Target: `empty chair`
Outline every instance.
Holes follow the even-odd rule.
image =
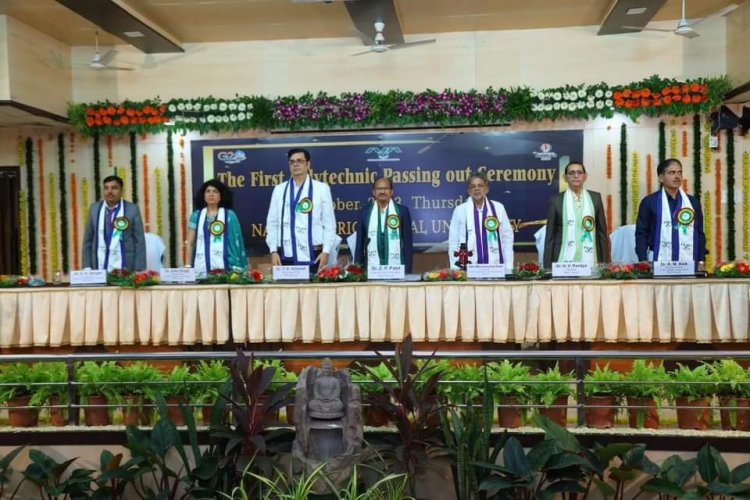
[[[628,264],[639,262],[635,249],[635,224],[618,227],[610,235],[612,262]]]

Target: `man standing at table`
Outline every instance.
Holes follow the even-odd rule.
[[[461,245],[465,244],[468,258],[468,264],[504,264],[507,274],[513,269],[514,261],[513,245],[514,241],[514,233],[503,204],[488,198],[489,184],[486,178],[478,173],[469,177],[468,186],[469,199],[454,209],[449,230],[449,259],[451,268],[458,269],[459,252]]]
[[[551,199],[547,218],[543,264],[545,268],[550,269],[553,262],[581,262],[594,264],[609,261],[607,223],[600,193],[584,189],[587,176],[585,167],[582,163],[573,161],[566,166],[564,172],[568,188]]]
[[[309,265],[313,272],[327,265],[329,255],[336,238],[336,224],[330,188],[327,184],[313,180],[310,174],[310,154],[306,149],[294,148],[287,153],[291,179],[274,187],[267,217],[267,233],[266,242],[271,254],[271,265]]]
[[[360,263],[365,267],[369,265],[404,265],[405,273],[412,273],[413,251],[413,241],[411,217],[408,207],[394,202],[393,197],[394,192],[392,178],[382,177],[377,179],[373,185],[373,202],[361,210],[357,227],[362,243],[357,245],[356,254],[356,261]]]
[[[88,221],[84,232],[83,245],[83,268],[114,270],[119,269],[134,271],[146,270],[146,247],[143,223],[138,206],[122,199],[123,179],[112,174],[103,180],[103,200],[96,202],[90,206]]]
[[[681,162],[676,159],[666,159],[657,166],[657,173],[661,188],[656,192],[646,196],[641,202],[639,207],[635,233],[635,243],[636,253],[640,261],[694,261],[701,271],[706,252],[706,242],[703,227],[703,217],[700,202],[697,198],[685,193],[682,188],[683,179]]]

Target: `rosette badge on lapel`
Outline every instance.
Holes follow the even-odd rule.
[[[210,224],[209,228],[209,232],[215,237],[219,237],[224,234],[225,230],[226,230],[225,223],[219,220],[215,220]]]
[[[594,230],[595,226],[595,220],[593,216],[587,215],[582,218],[581,226],[584,231],[583,239],[593,240],[591,234]]]
[[[500,226],[500,223],[497,217],[493,216],[487,216],[484,221],[484,228],[488,231],[490,239],[495,240],[497,239],[497,232]]]
[[[677,220],[683,231],[686,234],[689,226],[692,224],[695,218],[695,213],[693,209],[688,207],[685,207],[678,211]]]
[[[309,198],[306,197],[299,201],[296,207],[297,211],[303,214],[307,214],[313,211],[313,201]]]
[[[114,219],[113,224],[114,228],[121,233],[127,230],[130,225],[130,220],[126,217],[122,216]]]
[[[397,232],[401,225],[401,221],[400,217],[396,214],[390,214],[386,219],[386,224],[389,229],[391,229],[390,234],[390,239],[394,240],[398,239],[398,234]]]

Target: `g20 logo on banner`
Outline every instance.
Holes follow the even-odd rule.
[[[558,156],[554,151],[553,153],[551,144],[547,143],[542,143],[538,151],[533,151],[533,156],[541,161],[550,161]]]
[[[365,150],[365,154],[371,154],[375,153],[377,156],[377,158],[368,158],[367,161],[371,162],[400,161],[400,158],[391,158],[390,155],[396,153],[402,153],[402,151],[399,147],[395,146],[373,146],[375,147],[370,147]]]
[[[217,158],[226,164],[231,165],[240,163],[246,159],[246,154],[240,150],[234,151],[222,151],[217,154]]]

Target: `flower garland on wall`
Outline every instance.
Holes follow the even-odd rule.
[[[93,160],[94,180],[93,178],[95,192],[95,196],[97,200],[101,199],[101,181],[100,158],[99,143],[100,135],[97,131],[93,135],[93,142],[92,146],[93,150]]]
[[[682,152],[681,156],[685,159],[688,155],[688,133],[685,129],[682,132],[682,139],[681,144],[682,148]]]
[[[175,176],[173,135],[171,130],[167,131],[167,172],[168,224],[170,229],[169,240],[169,266],[177,267],[177,239],[176,204],[175,199],[176,187]]]
[[[136,133],[131,131],[129,134],[130,156],[131,180],[131,200],[134,204],[138,204],[137,175],[136,137]]]
[[[18,209],[18,213],[20,229],[19,236],[19,242],[21,262],[21,275],[29,275],[29,251],[29,230],[28,203],[26,191],[19,191]]]
[[[701,139],[700,116],[697,114],[693,116],[693,178],[694,194],[699,200],[701,196],[701,174],[702,170],[701,165],[701,154],[700,150],[701,144]]]
[[[726,210],[727,230],[727,260],[732,261],[736,260],[735,239],[736,237],[735,232],[735,165],[734,130],[730,128],[727,132],[726,161],[727,165],[727,178],[726,182],[727,202]]]
[[[742,216],[743,222],[743,258],[748,259],[750,256],[750,152],[744,151],[742,159],[742,164],[743,188],[743,212]]]
[[[606,199],[606,213],[608,230],[608,234],[611,234],[613,231],[613,199],[611,194],[607,194]]]
[[[606,153],[606,178],[608,179],[612,179],[612,173],[613,175],[612,168],[613,168],[612,161],[612,146],[611,144],[607,144]]]
[[[69,270],[69,251],[67,207],[67,196],[65,179],[67,178],[65,171],[65,151],[64,136],[61,132],[58,136],[58,177],[60,181],[59,189],[60,195],[59,207],[60,217],[60,231],[61,253],[62,264],[61,268],[54,268],[55,270],[61,270],[66,274]]]
[[[722,165],[720,159],[716,159],[715,166],[715,217],[716,221],[715,226],[715,250],[715,262],[722,262],[723,247],[723,243],[722,239],[723,235],[722,212]]]
[[[48,193],[50,212],[50,258],[52,274],[60,270],[60,263],[58,225],[58,207],[55,193],[56,191],[56,182],[54,174],[50,173],[48,176]]]
[[[515,88],[460,91],[448,89],[442,91],[426,90],[418,93],[401,91],[349,93],[334,96],[323,93],[269,98],[258,96],[237,96],[232,99],[219,99],[211,97],[162,101],[157,98],[139,102],[112,103],[108,101],[86,104],[72,104],[68,111],[69,121],[84,134],[102,133],[116,135],[134,132],[139,134],[163,132],[170,122],[181,132],[196,131],[200,133],[251,130],[356,128],[396,127],[435,123],[446,126],[471,124],[476,125],[545,120],[578,120],[602,117],[611,118],[616,111],[635,119],[642,116],[682,115],[705,112],[720,104],[731,86],[725,77],[680,81],[653,76],[644,80],[623,85],[568,85],[547,89]]]
[[[45,192],[44,161],[44,152],[42,139],[38,139],[37,143],[39,171],[38,176],[39,188],[40,234],[41,262],[41,276],[46,279],[48,275],[47,244],[47,218]]]
[[[620,225],[627,225],[627,129],[624,123],[621,126],[620,151],[620,215],[621,221]]]
[[[150,208],[149,183],[148,162],[148,158],[147,154],[143,154],[142,159],[142,169],[144,197],[144,228],[145,232],[150,232]]]
[[[156,196],[156,221],[157,233],[162,239],[164,235],[163,218],[163,204],[162,181],[162,176],[161,169],[157,167],[154,172]]]
[[[677,131],[673,128],[670,132],[670,158],[678,158],[678,144]]]
[[[186,178],[185,155],[185,142],[184,137],[179,137],[180,155],[179,171],[180,179],[180,224],[181,234],[183,238],[187,235],[187,197]],[[181,245],[182,249],[182,261],[184,265],[188,262],[187,249],[186,245]]]
[[[83,213],[83,217],[84,225],[88,221],[90,206],[91,206],[90,195],[89,182],[87,178],[83,178],[81,184],[82,201]]]
[[[710,242],[714,241],[713,236],[713,212],[711,204],[711,194],[708,190],[703,193],[704,228],[704,232],[707,244],[710,245]],[[710,272],[714,269],[715,257],[711,251],[707,253],[705,267],[708,272]]]
[[[653,192],[653,183],[654,177],[652,155],[647,153],[646,162],[646,193],[649,194]]]
[[[709,174],[711,173],[712,155],[710,144],[710,133],[703,134],[703,155],[704,169],[704,173]]]
[[[665,161],[666,157],[666,124],[664,121],[660,121],[658,127],[658,154],[659,162]]]
[[[80,265],[79,254],[79,239],[78,200],[78,185],[76,173],[72,172],[70,181],[71,187],[71,197],[72,211],[71,215],[72,221],[73,260],[71,267],[75,269],[78,269]]]
[[[37,261],[36,236],[36,224],[31,222],[36,220],[34,189],[33,162],[33,143],[31,138],[27,138],[25,144],[25,149],[26,153],[25,158],[26,172],[28,209],[27,216],[28,238],[28,274],[36,274],[37,270],[36,261]]]
[[[633,152],[632,161],[632,182],[631,189],[632,209],[631,220],[634,224],[637,218],[640,197],[639,168],[639,155],[637,152]]]
[[[106,141],[107,151],[107,157],[108,167],[110,168],[114,168],[113,155],[113,138],[111,135],[107,135]]]

